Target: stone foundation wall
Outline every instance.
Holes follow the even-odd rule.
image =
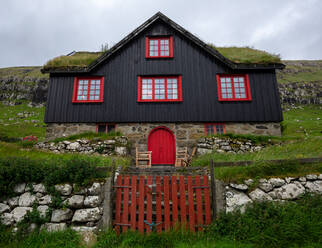
[[[197,144],[197,140],[205,135],[204,123],[118,123],[116,126],[116,131],[119,131],[128,138],[132,145],[133,149],[138,146],[140,149],[147,150],[147,141],[149,133],[155,128],[160,126],[164,126],[170,129],[174,133],[175,137],[176,147],[187,147],[191,148]],[[226,133],[243,134],[265,135],[280,136],[281,132],[280,123],[225,123]],[[47,139],[53,139],[58,137],[67,136],[74,134],[91,131],[92,132],[96,132],[96,123],[76,123],[54,124],[51,123],[47,125],[47,131],[46,135]]]
[[[96,132],[96,123],[49,123],[47,124],[46,133],[46,138],[49,140],[57,138],[62,137],[68,136],[80,133],[89,132]]]
[[[24,183],[17,185],[14,189],[16,196],[0,202],[0,219],[1,223],[7,226],[15,226],[24,218],[27,213],[33,210],[33,206],[36,204],[37,210],[40,214],[40,216],[45,217],[49,215],[50,222],[44,224],[40,227],[52,231],[62,230],[70,227],[74,230],[83,232],[86,231],[96,232],[101,228],[110,225],[110,215],[111,211],[110,206],[106,201],[110,201],[109,194],[111,191],[112,179],[108,178],[105,182],[95,182],[89,187],[80,189],[70,184],[63,184],[54,186],[59,193],[63,202],[62,207],[58,209],[52,209],[51,204],[53,199],[51,195],[47,193],[45,186],[42,184],[34,184],[30,187]]]

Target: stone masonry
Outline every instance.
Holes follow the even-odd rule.
[[[147,149],[147,140],[150,132],[155,128],[160,126],[164,126],[168,128],[173,132],[175,137],[176,147],[187,147],[191,148],[197,144],[198,139],[206,135],[205,134],[204,123],[116,123],[116,131],[119,131],[128,138],[132,145],[133,149],[138,146],[141,149]],[[281,132],[280,123],[225,123],[226,133],[243,134],[265,135],[280,136]],[[47,133],[46,135],[47,139],[51,139],[89,131],[96,132],[96,123],[63,123],[59,124],[51,123],[47,125]]]

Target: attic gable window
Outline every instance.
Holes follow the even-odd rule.
[[[222,75],[217,75],[217,84],[219,101],[251,101],[251,95],[249,83],[249,78],[247,74],[245,75],[234,75],[220,74]]]
[[[146,37],[146,58],[172,58],[173,56],[173,38],[171,37]]]
[[[74,84],[73,98],[73,102],[77,103],[92,102],[103,102],[104,81],[104,77],[75,77]]]
[[[182,89],[181,76],[172,76],[166,77],[162,76],[158,77],[142,77],[138,76],[138,102],[177,102],[182,101]]]

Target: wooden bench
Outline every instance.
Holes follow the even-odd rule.
[[[195,155],[196,151],[196,147],[193,148],[192,152],[189,157],[187,146],[186,148],[178,149],[177,148],[176,155],[176,160],[175,167],[182,167],[189,166],[194,155]]]
[[[140,166],[139,161],[146,161],[147,163],[147,167],[151,167],[151,159],[152,151],[139,152],[138,147],[136,147],[136,166],[138,167]]]

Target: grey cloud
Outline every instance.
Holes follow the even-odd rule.
[[[95,51],[99,49],[100,45],[106,42],[110,45],[114,44],[158,11],[160,11],[205,41],[220,46],[251,46],[271,52],[281,54],[283,59],[322,59],[322,34],[321,30],[322,20],[322,1],[314,0],[286,0],[282,1],[272,0],[268,1],[248,0],[213,1],[209,0],[190,1],[186,0],[165,0],[161,1],[141,0],[128,0],[122,1],[114,0],[11,0],[9,1],[1,1],[0,6],[2,13],[0,17],[0,67],[27,65],[41,65],[53,57],[68,53],[73,50],[84,50]]]

